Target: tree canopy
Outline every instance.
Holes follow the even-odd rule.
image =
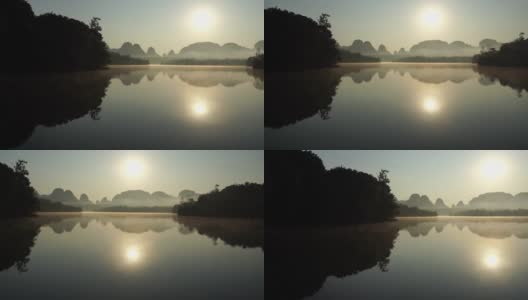
[[[267,54],[270,58],[266,66],[266,70],[300,70],[314,68],[331,67],[337,64],[339,57],[338,45],[331,31],[331,25],[329,21],[330,16],[326,14],[321,15],[318,22],[310,18],[287,11],[276,8],[270,8],[265,10],[265,19],[266,27],[265,38],[270,46],[267,50]]]
[[[266,209],[266,223],[273,225],[301,226],[306,225],[339,225],[378,222],[392,219],[397,211],[396,200],[389,186],[388,171],[382,170],[378,178],[362,172],[342,167],[326,170],[320,158],[314,153],[307,151],[267,151],[265,159],[265,175],[267,204]]]
[[[4,164],[0,163],[0,190],[2,190],[2,196],[0,200],[0,218],[22,217],[32,215],[34,211],[38,208],[38,201],[35,195],[36,193],[31,185],[26,167],[27,162],[23,161],[18,161],[14,167],[12,168]]]
[[[264,218],[264,185],[255,183],[246,183],[239,185],[232,185],[220,190],[217,185],[214,190],[207,194],[200,195],[197,200],[193,199],[175,206],[173,211],[179,215],[186,216],[220,217],[233,218]]]
[[[10,71],[59,71],[92,70],[102,68],[109,63],[108,47],[101,34],[102,29],[99,18],[93,18],[89,25],[77,20],[51,13],[35,16],[30,5],[24,0],[3,0],[0,6],[0,16],[5,23],[2,27],[3,45],[1,52],[2,56],[6,58],[5,68]]]
[[[498,49],[492,48],[488,51],[482,53],[474,57],[474,62],[480,65],[500,66],[515,67],[524,67],[528,66],[528,40],[524,38],[524,34],[522,31],[517,39],[512,42],[504,44]]]

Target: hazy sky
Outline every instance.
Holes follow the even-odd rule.
[[[412,193],[426,194],[433,202],[439,197],[445,200],[446,204],[455,204],[462,199],[465,203],[482,193],[501,191],[516,194],[520,192],[528,192],[528,172],[526,168],[528,164],[528,151],[315,151],[322,159],[327,169],[339,166],[343,166],[362,171],[376,176],[382,168],[390,171],[389,176],[393,192],[398,199],[407,200]]]
[[[191,43],[203,41],[210,41],[222,44],[229,42],[234,42],[251,48],[256,42],[264,37],[263,0],[210,0],[206,1],[196,0],[28,0],[36,14],[41,14],[47,12],[53,12],[83,21],[87,23],[93,17],[101,18],[104,38],[111,48],[117,48],[127,41],[141,44],[145,51],[149,46],[153,46],[161,54],[173,49],[177,52],[183,47]],[[198,24],[192,21],[197,19]]]
[[[528,1],[524,0],[380,0],[327,0],[323,1],[305,0],[265,0],[265,7],[277,7],[289,10],[315,19],[323,12],[330,14],[334,36],[341,45],[350,45],[355,39],[370,40],[376,48],[382,43],[386,45],[389,51],[399,50],[402,46],[408,50],[411,46],[423,40],[440,39],[450,42],[460,40],[476,45],[484,38],[492,38],[504,42],[516,39],[521,31],[528,32],[528,23],[525,18],[528,10]]]
[[[0,151],[0,162],[13,167],[16,160],[21,159],[28,161],[28,168],[32,185],[40,194],[49,194],[54,188],[59,187],[72,190],[77,197],[86,192],[92,201],[107,197],[111,199],[115,194],[131,189],[142,189],[149,192],[163,191],[176,196],[182,189],[190,189],[200,193],[208,192],[214,188],[215,184],[219,184],[221,188],[234,183],[254,182],[263,183],[263,151],[258,151]]]

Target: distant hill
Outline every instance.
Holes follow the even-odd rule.
[[[373,56],[378,55],[378,52],[374,47],[369,41],[356,40],[349,46],[342,47],[342,49],[346,50],[352,53],[357,53],[368,56]]]
[[[412,194],[408,200],[399,201],[399,205],[404,205],[412,208],[413,207],[421,209],[437,211],[442,211],[453,210],[458,212],[464,210],[507,210],[528,209],[528,192],[521,193],[514,195],[503,192],[495,192],[491,193],[485,193],[473,198],[466,204],[462,201],[461,201],[449,208],[442,199],[438,198],[434,204],[433,204],[426,195],[421,196],[418,194]]]
[[[502,192],[495,192],[493,193],[488,193],[480,195],[476,197],[469,201],[468,205],[473,209],[528,209],[528,193],[520,193],[515,196],[511,194]]]
[[[139,44],[133,44],[129,42],[125,42],[119,49],[112,49],[111,51],[122,55],[139,58],[142,58],[146,56],[146,53]]]
[[[157,63],[161,61],[177,59],[194,59],[198,60],[213,59],[241,59],[245,60],[260,51],[264,52],[264,41],[262,40],[257,42],[253,48],[247,48],[235,43],[227,43],[223,45],[211,42],[201,42],[192,44],[185,47],[177,54],[174,50],[170,50],[169,53],[161,55],[157,52],[155,48],[149,47],[145,52],[141,45],[129,42],[125,42],[119,49],[110,49],[111,53],[116,53],[125,56],[129,56],[133,58],[146,59],[153,59]]]
[[[253,49],[247,48],[234,43],[228,43],[221,46],[221,45],[211,42],[198,42],[200,43],[195,43],[183,48],[178,54],[178,58],[208,59],[246,59],[249,57],[254,55],[256,51]]]
[[[409,54],[415,56],[427,56],[434,57],[439,56],[443,57],[456,56],[472,56],[480,52],[480,48],[472,46],[461,41],[457,41],[450,43],[444,41],[438,40],[429,40],[418,43],[410,48]]]
[[[407,57],[441,57],[445,58],[454,57],[472,57],[480,52],[481,50],[486,51],[493,48],[499,49],[502,44],[492,39],[485,39],[480,42],[478,48],[477,46],[473,46],[462,41],[456,41],[449,43],[445,41],[437,40],[426,40],[412,46],[409,51],[402,48],[399,50],[391,53],[385,45],[381,44],[377,50],[373,44],[369,41],[364,41],[357,39],[349,46],[342,46],[341,49],[352,53],[358,53],[362,55],[384,58],[389,60],[394,59],[399,59]]]
[[[90,201],[86,194],[82,194],[80,198],[76,197],[71,190],[65,190],[61,188],[57,188],[52,191],[52,193],[48,195],[41,195],[40,198],[49,200],[53,202],[61,203],[68,206],[79,207],[87,206],[89,205],[93,205],[94,203]]]
[[[177,204],[193,199],[197,199],[200,195],[192,190],[184,190],[177,196],[173,196],[161,191],[158,191],[151,193],[141,190],[133,190],[125,191],[116,195],[110,200],[105,197],[99,201],[91,202],[87,194],[82,194],[78,199],[73,192],[69,190],[65,190],[61,188],[55,188],[50,195],[41,195],[40,198],[51,201],[53,203],[60,203],[68,206],[81,207],[88,209],[94,209],[108,207],[171,207]]]

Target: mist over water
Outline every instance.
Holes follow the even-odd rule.
[[[0,290],[6,299],[108,299],[145,299],[153,297],[157,299],[210,299],[212,294],[219,299],[264,299],[264,288],[263,223],[254,221],[190,218],[176,218],[171,215],[147,214],[50,214],[32,218],[1,222]]]
[[[343,64],[337,68],[307,71],[303,73],[268,73],[268,78],[265,126],[266,147],[270,149],[360,149],[452,149],[454,144],[459,149],[491,148],[496,149],[517,149],[528,145],[521,136],[528,135],[525,116],[528,111],[528,86],[526,69],[478,67],[470,64]]]

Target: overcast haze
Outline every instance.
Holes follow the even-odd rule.
[[[479,41],[485,38],[492,38],[504,42],[517,38],[520,32],[528,32],[528,23],[525,18],[528,10],[528,0],[509,0],[505,1],[493,0],[387,0],[329,0],[323,1],[301,0],[265,0],[265,7],[277,7],[289,10],[315,19],[323,12],[331,15],[332,30],[337,41],[342,45],[349,46],[355,39],[370,40],[376,48],[382,43],[386,45],[390,51],[398,50],[402,47],[408,49],[419,41],[438,39],[450,42],[460,40],[478,46]],[[424,11],[431,8],[439,12],[442,17],[441,25],[433,29],[421,25],[419,21]]]
[[[28,161],[28,168],[32,185],[40,194],[48,194],[55,188],[59,187],[72,190],[77,197],[86,192],[92,201],[99,200],[103,197],[111,198],[116,194],[131,189],[142,189],[149,192],[163,191],[176,196],[182,189],[190,189],[200,193],[210,192],[217,183],[222,187],[236,183],[253,182],[263,183],[263,151],[258,151],[0,151],[0,162],[12,166],[19,158]],[[141,171],[133,176],[127,173],[127,165],[129,161],[138,162],[141,166]]]
[[[465,203],[482,193],[501,191],[516,194],[520,192],[528,192],[528,173],[525,168],[528,164],[528,151],[315,151],[322,159],[327,169],[339,166],[344,166],[371,174],[376,176],[381,169],[386,169],[390,171],[389,175],[393,192],[399,200],[407,200],[412,193],[426,194],[433,202],[438,198],[443,198],[448,205],[455,204],[462,199]]]
[[[83,21],[87,24],[92,17],[101,17],[104,38],[111,48],[117,48],[127,41],[141,44],[145,51],[149,46],[153,46],[161,54],[173,49],[177,52],[183,47],[195,42],[210,41],[222,44],[230,42],[234,42],[250,48],[259,40],[263,39],[264,33],[263,4],[262,0],[216,0],[212,1],[182,0],[40,0],[28,0],[36,14],[53,12]],[[210,29],[200,32],[194,31],[189,25],[189,18],[195,11],[203,8],[208,9],[214,21]]]

